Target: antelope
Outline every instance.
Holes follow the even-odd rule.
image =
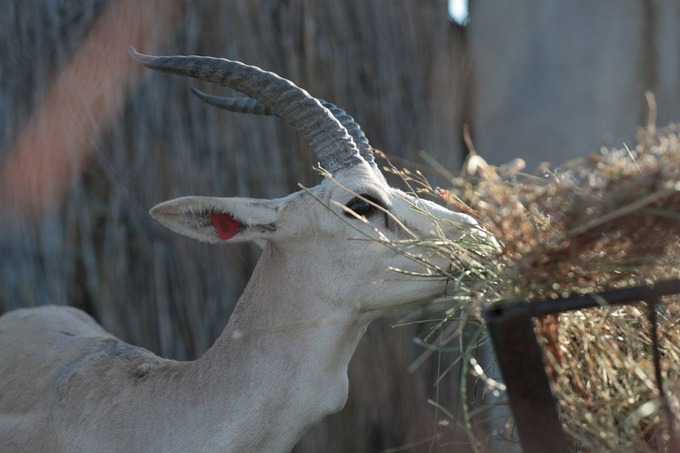
[[[148,68],[212,82],[240,91],[246,98],[218,99],[199,93],[206,101],[237,111],[279,115],[297,129],[305,138],[325,172],[323,183],[278,199],[225,198],[188,196],[160,203],[150,210],[151,216],[176,233],[213,244],[255,241],[263,246],[262,255],[221,336],[205,354],[195,361],[181,362],[161,358],[144,349],[126,343],[108,333],[87,314],[69,306],[48,306],[15,310],[0,317],[0,450],[8,452],[188,452],[289,452],[308,427],[344,406],[348,393],[347,367],[355,349],[370,322],[384,309],[444,294],[448,279],[435,273],[426,279],[408,274],[426,272],[422,256],[445,269],[449,260],[430,249],[413,244],[406,254],[387,244],[419,237],[431,237],[436,229],[450,237],[472,236],[487,237],[472,217],[417,198],[388,185],[375,160],[372,148],[357,123],[340,108],[315,98],[291,82],[275,74],[236,61],[198,56],[148,56],[130,48],[130,56]]]

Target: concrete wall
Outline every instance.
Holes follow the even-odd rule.
[[[478,149],[490,162],[499,163],[517,157],[526,158],[530,168],[542,161],[557,163],[594,151],[601,145],[620,146],[633,143],[636,126],[647,121],[647,109],[644,92],[649,89],[657,95],[659,126],[680,119],[680,2],[673,0],[645,0],[591,1],[544,0],[506,1],[472,0],[469,27],[469,53],[473,69],[472,105],[475,140]]]

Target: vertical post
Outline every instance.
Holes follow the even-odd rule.
[[[675,416],[665,391],[661,366],[661,353],[659,347],[659,339],[657,321],[657,307],[660,303],[658,298],[652,298],[648,303],[648,321],[650,325],[650,331],[652,339],[653,359],[655,374],[655,378],[660,401],[665,414],[669,436],[668,450],[673,452],[680,451],[680,441],[676,427]]]
[[[525,303],[512,306],[493,308],[484,312],[485,318],[507,391],[523,451],[527,453],[568,453],[568,444],[561,425],[554,399],[546,373],[542,352],[536,337],[532,316]]]

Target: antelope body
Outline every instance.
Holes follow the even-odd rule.
[[[358,341],[380,309],[442,294],[447,281],[442,277],[419,278],[387,270],[393,268],[422,273],[425,268],[414,256],[426,256],[446,268],[447,260],[426,249],[400,253],[384,242],[427,236],[436,228],[448,236],[483,235],[472,218],[417,199],[388,185],[375,163],[370,145],[358,125],[339,108],[318,100],[285,79],[242,63],[205,57],[151,57],[131,51],[132,56],[150,68],[208,80],[233,88],[252,98],[211,102],[239,111],[276,114],[290,121],[305,137],[328,174],[320,185],[272,201],[240,198],[186,197],[162,203],[151,210],[151,215],[172,230],[199,240],[214,243],[256,240],[264,246],[260,260],[222,335],[202,358],[188,363],[163,359],[144,349],[126,344],[105,331],[90,316],[74,308],[50,306],[12,311],[0,318],[0,452],[188,452],[288,452],[309,426],[344,406],[348,391],[347,368]]]

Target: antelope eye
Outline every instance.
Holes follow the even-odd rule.
[[[355,213],[360,216],[369,217],[380,209],[375,205],[382,206],[382,204],[373,197],[365,194],[363,194],[359,197],[355,197],[350,200],[346,205],[346,207]],[[349,217],[355,217],[350,213],[345,211],[345,215]]]

